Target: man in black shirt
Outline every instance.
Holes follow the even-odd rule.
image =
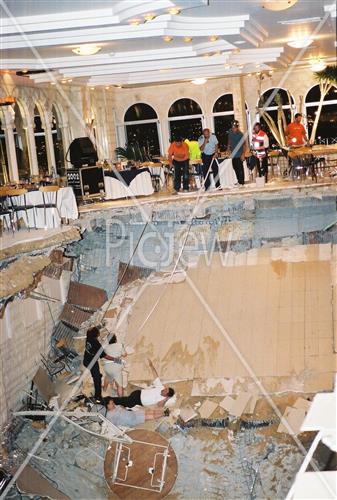
[[[98,361],[99,358],[105,358],[113,361],[114,359],[106,354],[103,348],[98,339],[100,332],[97,327],[91,327],[87,332],[86,342],[83,363],[84,366],[89,368],[93,379],[95,392],[94,395],[95,400],[102,400],[102,392],[101,381],[102,377]],[[96,359],[94,363],[89,367],[94,359]]]

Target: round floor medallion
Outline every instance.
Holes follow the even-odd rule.
[[[130,443],[126,442],[120,443],[112,442],[106,454],[104,464],[104,472],[107,483],[112,492],[120,498],[139,499],[164,498],[171,490],[176,480],[178,467],[176,456],[168,441],[157,432],[140,429],[129,431],[127,434],[131,439]]]

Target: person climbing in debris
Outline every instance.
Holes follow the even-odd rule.
[[[83,360],[83,365],[90,370],[93,379],[94,385],[94,398],[97,402],[102,400],[102,388],[101,383],[102,377],[98,361],[99,358],[104,358],[113,362],[116,359],[113,357],[108,355],[104,350],[98,339],[100,332],[99,328],[95,327],[91,327],[87,332],[85,350]]]
[[[128,427],[134,427],[145,422],[145,421],[157,419],[161,417],[165,416],[165,411],[161,408],[148,409],[128,410],[121,406],[117,406],[114,402],[113,397],[104,398],[104,405],[96,409],[93,406],[92,411],[96,411],[101,414],[108,420],[113,424],[117,426]]]
[[[105,376],[104,380],[103,389],[105,392],[108,388],[109,384],[114,385],[115,383],[117,390],[117,395],[122,398],[123,394],[122,375],[123,363],[122,358],[126,356],[127,354],[124,347],[122,343],[117,342],[117,338],[114,334],[110,339],[108,344],[105,348],[105,353],[114,358],[113,362],[105,357],[104,362],[104,372]]]
[[[156,405],[162,407],[166,404],[168,400],[174,396],[175,392],[173,388],[164,386],[159,378],[158,374],[151,361],[149,360],[149,365],[156,377],[151,386],[151,387],[131,392],[129,396],[123,397],[114,397],[113,400],[116,405],[120,405],[129,408],[131,408],[137,405],[144,406],[151,406]]]

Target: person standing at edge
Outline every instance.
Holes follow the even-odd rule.
[[[302,114],[296,113],[294,118],[294,122],[290,123],[287,127],[285,133],[288,146],[304,146],[308,141],[305,128],[301,122],[302,118]]]
[[[213,177],[214,177],[216,188],[220,188],[220,183],[218,169],[218,163],[212,160],[217,159],[218,155],[218,140],[215,134],[211,133],[209,129],[205,128],[203,131],[203,135],[199,137],[198,141],[202,154],[201,156],[202,160],[204,183],[205,191],[209,190],[210,184],[209,172],[212,166]]]
[[[186,193],[189,189],[189,149],[187,144],[183,142],[182,137],[177,137],[171,144],[169,148],[168,153],[169,165],[171,169],[174,165],[174,192],[171,194],[177,194],[181,188],[181,176],[183,176],[183,188]]]
[[[239,184],[244,186],[244,172],[243,161],[245,157],[244,153],[245,151],[245,143],[243,133],[239,129],[239,122],[235,120],[232,124],[232,127],[228,134],[228,153],[231,155],[233,167]]]
[[[260,123],[255,123],[253,129],[252,138],[252,142],[254,154],[256,158],[259,177],[265,177],[265,181],[267,182],[268,174],[268,163],[267,150],[269,147],[269,139],[266,133],[263,131]]]
[[[100,333],[99,328],[93,327],[88,329],[86,339],[85,349],[83,361],[83,365],[87,368],[91,363],[99,351],[102,351],[97,358],[106,358],[106,359],[114,362],[115,358],[107,355],[103,349],[98,339]],[[102,388],[101,383],[102,377],[99,366],[98,359],[96,360],[90,369],[91,374],[94,384],[94,399],[101,402],[102,396]]]

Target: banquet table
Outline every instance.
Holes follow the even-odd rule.
[[[151,178],[151,173],[149,168],[143,168],[139,169],[134,169],[117,172],[105,172],[104,179],[106,199],[114,199],[138,196],[145,196],[153,194],[154,191]]]
[[[18,211],[18,217],[23,219],[28,227],[47,228],[60,227],[61,223],[61,219],[69,219],[74,220],[78,218],[78,210],[75,196],[72,187],[62,187],[57,192],[57,209],[53,208],[46,208],[46,222],[45,224],[44,209],[42,208],[36,208],[28,210],[26,215],[25,211]],[[31,190],[26,195],[26,204],[32,206],[41,205],[43,202],[42,193],[38,190]],[[16,197],[13,197],[13,203],[19,205],[24,204],[24,196],[20,196]],[[55,195],[55,193],[48,193],[50,200],[46,195],[46,203],[51,200],[51,195]]]

